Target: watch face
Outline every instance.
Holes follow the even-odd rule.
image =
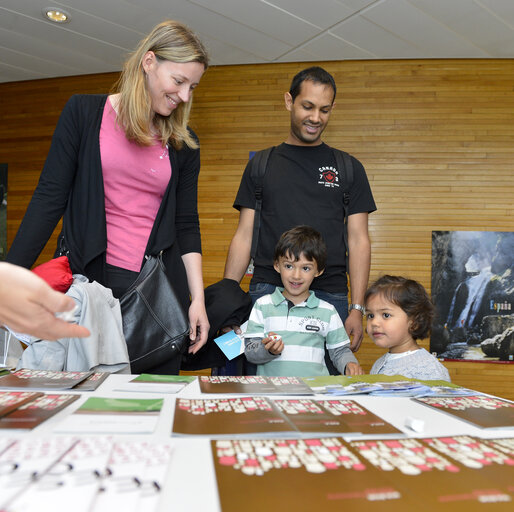
[[[365,309],[362,305],[358,304],[351,304],[350,306],[350,310],[355,309],[359,310],[364,316],[365,313]]]

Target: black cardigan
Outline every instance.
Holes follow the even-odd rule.
[[[107,95],[76,95],[71,97],[63,110],[53,136],[51,146],[38,184],[7,257],[8,261],[28,268],[32,266],[47,242],[60,219],[63,218],[63,227],[59,240],[59,245],[63,244],[68,253],[72,271],[86,276],[103,284],[104,280],[107,240],[103,180],[100,154],[99,133]],[[147,245],[146,254],[155,254],[164,251],[163,258],[171,281],[182,294],[187,294],[187,283],[180,255],[192,252],[201,252],[201,245],[197,204],[197,185],[200,163],[199,150],[193,150],[184,145],[180,152],[170,148],[170,161],[172,168],[172,175],[155,220]]]

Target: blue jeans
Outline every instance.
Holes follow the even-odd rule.
[[[322,291],[313,289],[313,290],[318,298],[327,302],[334,306],[342,321],[344,323],[348,315],[348,298],[346,293],[335,293]],[[250,284],[249,293],[253,304],[255,304],[256,300],[265,295],[273,293],[275,290],[276,286],[268,283],[256,283]],[[331,375],[338,375],[340,374],[333,364],[329,356],[327,349],[325,347],[325,362],[328,370]],[[256,365],[253,364],[246,361],[245,368],[245,373],[248,375],[256,375]],[[252,371],[255,373],[248,373]]]

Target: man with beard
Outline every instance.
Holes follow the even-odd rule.
[[[321,141],[321,137],[335,105],[336,87],[333,77],[321,67],[311,67],[300,72],[293,78],[289,92],[285,92],[285,105],[290,114],[290,131],[285,141],[272,149],[261,186],[256,185],[250,161],[245,170],[234,205],[240,212],[239,224],[229,247],[224,277],[240,282],[250,262],[257,199],[256,187],[262,198],[262,208],[259,216],[260,224],[254,260],[254,273],[250,285],[250,292],[253,302],[262,296],[273,292],[276,286],[281,286],[280,276],[273,268],[273,250],[282,233],[298,225],[310,225],[321,233],[327,246],[328,254],[325,272],[314,280],[311,287],[317,297],[334,305],[340,316],[351,339],[351,348],[354,352],[359,349],[363,336],[362,318],[364,313],[363,300],[368,281],[371,253],[368,231],[368,214],[377,210],[363,166],[358,160],[350,156],[353,178],[349,184],[349,195],[347,229],[348,248],[344,239],[344,215],[343,192],[346,188],[346,170],[337,164],[335,150]],[[327,356],[326,363],[331,374],[337,373]],[[348,272],[352,303],[348,311]],[[346,249],[349,253],[349,269],[346,268]]]

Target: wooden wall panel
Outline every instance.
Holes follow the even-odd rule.
[[[419,280],[430,291],[431,230],[513,230],[514,156],[514,59],[491,60],[420,60],[318,62],[334,75],[338,86],[336,106],[324,136],[325,142],[354,154],[365,166],[378,207],[369,222],[373,250],[371,280],[384,273],[401,274]],[[288,133],[289,119],[283,103],[283,93],[288,90],[292,76],[310,63],[289,63],[214,67],[208,70],[196,92],[191,125],[200,137],[202,148],[202,169],[199,187],[199,198],[204,254],[204,278],[207,286],[222,277],[226,252],[239,217],[231,207],[249,152],[282,142]],[[12,240],[35,185],[60,111],[67,98],[75,92],[107,92],[117,74],[103,74],[0,85],[0,160],[9,164],[8,243]],[[447,362],[452,379],[459,384],[513,398],[514,365],[503,364]],[[357,356],[366,371],[381,353],[367,337]],[[51,242],[39,261],[50,259],[56,242]]]

